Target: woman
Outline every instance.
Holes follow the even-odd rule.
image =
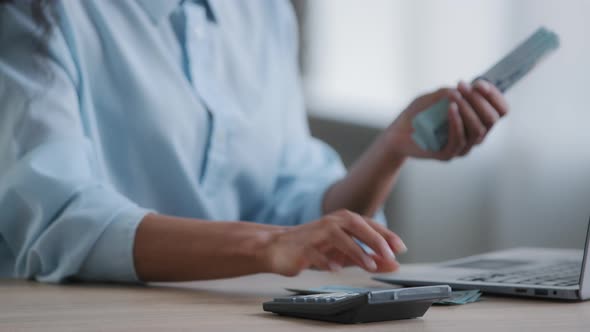
[[[307,267],[336,271],[342,266],[357,265],[371,272],[394,271],[398,266],[394,255],[407,249],[400,238],[374,219],[408,157],[446,160],[467,154],[508,110],[500,91],[483,81],[472,87],[464,83],[419,97],[381,134],[347,173],[331,148],[309,137],[297,68],[296,22],[287,1],[174,1],[170,0],[74,1],[53,1],[43,12],[39,1],[2,1],[0,23],[0,275],[54,282],[70,279],[123,281],[188,280],[228,277],[263,272],[294,276]],[[422,151],[411,139],[413,117],[442,98],[451,98],[449,138],[443,152]],[[362,241],[374,252],[366,253],[353,239]]]

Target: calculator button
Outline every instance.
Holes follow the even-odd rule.
[[[295,298],[293,297],[280,297],[278,298],[274,298],[273,300],[274,302],[287,303],[291,303],[295,302]]]

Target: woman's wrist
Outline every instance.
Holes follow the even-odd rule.
[[[380,208],[390,192],[400,170],[407,157],[398,147],[397,132],[388,128],[379,135],[363,154],[350,168],[346,177],[334,183],[326,192],[323,199],[323,212],[327,213],[342,209],[347,209],[366,216],[372,216]]]
[[[396,132],[395,126],[389,126],[381,135],[379,142],[382,146],[383,156],[385,159],[385,163],[393,170],[398,170],[403,164],[407,160],[408,156],[404,151],[404,143],[401,139],[401,135]]]
[[[287,231],[288,227],[284,226],[269,226],[257,232],[253,237],[254,244],[245,250],[250,251],[260,273],[276,273],[273,250],[274,245],[277,243],[278,239],[283,233]]]

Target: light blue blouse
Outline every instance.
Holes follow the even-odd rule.
[[[136,281],[132,253],[135,230],[140,220],[150,211],[179,216],[216,220],[244,220],[284,225],[295,225],[320,217],[324,191],[346,173],[338,157],[330,148],[309,136],[297,68],[297,39],[295,18],[287,0],[209,1],[209,10],[199,2],[163,0],[136,0],[116,1],[94,0],[60,0],[55,7],[56,20],[48,33],[32,19],[27,1],[0,7],[0,277],[30,278],[54,282],[72,278],[121,281]]]

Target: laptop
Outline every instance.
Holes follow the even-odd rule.
[[[590,242],[590,220],[586,236],[584,250],[566,249],[532,248],[517,248],[471,256],[435,264],[402,267],[399,272],[383,275],[374,276],[373,279],[383,282],[399,285],[410,286],[418,286],[448,284],[454,289],[479,289],[483,292],[497,294],[502,294],[550,299],[575,300],[585,300],[590,299],[590,265],[588,261]]]

